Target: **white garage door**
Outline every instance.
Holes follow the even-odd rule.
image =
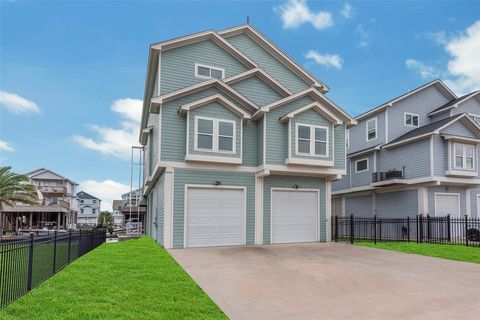
[[[272,243],[310,242],[318,241],[318,204],[319,200],[317,191],[291,190],[272,190]]]
[[[245,189],[216,188],[209,188],[187,187],[187,197],[185,229],[185,247],[192,247],[223,246],[245,244],[244,235]]]
[[[453,217],[460,217],[460,210],[459,206],[460,202],[460,194],[453,194],[441,193],[443,194],[435,193],[435,216],[445,216],[449,214]]]

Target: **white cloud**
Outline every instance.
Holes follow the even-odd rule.
[[[307,23],[311,23],[316,29],[321,30],[330,27],[334,24],[331,12],[323,11],[314,12],[310,10],[305,0],[290,0],[274,10],[280,12],[283,23],[283,28],[297,28],[301,25]]]
[[[437,43],[443,45],[443,48],[449,56],[449,60],[446,68],[442,66],[441,68],[437,68],[427,65],[423,62],[412,59],[408,59],[406,62],[407,67],[411,68],[425,78],[438,77],[440,76],[445,78],[445,82],[452,90],[458,94],[463,94],[480,89],[480,64],[478,59],[480,50],[480,20],[468,27],[463,33],[448,37],[444,32],[430,33],[432,39]]]
[[[410,69],[415,71],[420,74],[422,78],[436,78],[440,77],[440,73],[437,69],[422,62],[414,59],[407,59],[405,62],[406,66]]]
[[[32,101],[22,97],[14,93],[4,91],[0,91],[0,105],[4,106],[10,112],[18,114],[23,113],[40,113],[40,109],[36,103]]]
[[[0,151],[9,152],[15,152],[16,150],[6,141],[0,140]]]
[[[117,200],[121,199],[121,195],[130,191],[130,186],[111,180],[98,181],[92,180],[87,180],[80,182],[79,190],[82,190],[102,200],[101,205],[101,210],[105,210],[112,211],[113,200]]]
[[[342,69],[342,64],[343,62],[339,55],[335,54],[322,54],[315,50],[309,50],[306,55],[306,58],[312,60],[316,63],[326,67],[328,68],[331,67],[338,69]]]
[[[355,32],[357,34],[358,38],[357,46],[360,47],[366,47],[369,45],[370,41],[370,36],[369,32],[365,29],[363,25],[359,24],[361,25],[357,25]]]
[[[340,12],[342,16],[346,19],[352,19],[355,13],[353,6],[350,3],[346,2],[343,6]]]
[[[73,135],[73,140],[85,148],[93,150],[98,152],[105,156],[111,156],[126,160],[130,159],[131,155],[131,146],[138,145],[138,140],[140,124],[140,120],[142,111],[142,100],[126,98],[114,101],[111,107],[112,111],[119,114],[124,119],[120,123],[120,128],[113,128],[105,126],[93,125],[89,125],[90,129],[96,133],[98,137],[95,139],[79,135]]]

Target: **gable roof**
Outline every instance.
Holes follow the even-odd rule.
[[[179,110],[180,115],[185,115],[191,110],[208,104],[213,102],[217,102],[221,104],[240,117],[244,119],[250,119],[250,115],[243,110],[221,95],[220,94],[216,94],[211,96],[182,105]]]
[[[299,114],[303,113],[309,110],[313,110],[317,112],[329,120],[332,124],[337,125],[341,125],[343,122],[336,116],[328,110],[323,106],[317,102],[314,102],[306,106],[295,110],[279,118],[281,122],[285,122]]]
[[[264,114],[275,108],[279,107],[283,105],[306,96],[310,96],[312,98],[320,104],[328,109],[330,108],[333,113],[345,123],[350,126],[354,125],[356,124],[356,120],[329,99],[324,95],[314,88],[310,88],[305,90],[276,101],[269,104],[260,108],[252,117],[253,120],[261,118]]]
[[[25,174],[27,177],[31,179],[36,177],[41,174],[49,172],[50,173],[58,177],[58,179],[60,179],[71,182],[73,184],[77,185],[79,184],[51,170],[44,168],[40,168],[35,170],[34,170]],[[57,180],[55,179],[49,179],[52,180]]]
[[[86,192],[82,191],[81,191],[79,192],[78,192],[76,196],[78,197],[76,198],[83,199],[93,199],[100,200],[100,199]]]
[[[480,127],[468,114],[464,113],[457,115],[453,116],[434,122],[412,130],[397,138],[382,147],[387,148],[396,146],[418,140],[431,135],[435,133],[437,134],[443,129],[447,127],[457,121],[461,120],[468,121],[469,124],[473,125],[477,130],[480,135]]]
[[[158,110],[155,104],[160,105],[167,102],[172,101],[178,98],[192,94],[206,89],[211,87],[215,87],[226,94],[234,97],[246,107],[254,111],[258,110],[259,107],[237,91],[220,80],[215,78],[214,78],[194,85],[171,92],[162,96],[158,96],[151,99],[151,108],[150,112],[158,113]]]
[[[231,85],[249,78],[256,76],[264,82],[268,84],[268,85],[282,96],[285,97],[292,94],[290,91],[279,82],[268,74],[263,69],[259,68],[255,68],[236,75],[226,79],[224,81],[226,84]]]
[[[364,119],[375,113],[385,109],[386,108],[393,105],[393,104],[410,96],[431,86],[434,86],[440,90],[445,96],[449,96],[451,100],[458,98],[440,79],[436,79],[412,90],[393,99],[363,113],[354,118],[359,121]]]
[[[480,94],[480,90],[478,90],[464,95],[451,101],[440,107],[434,110],[428,114],[430,116],[447,111],[448,110],[459,106],[457,105],[459,104],[479,94]]]
[[[228,39],[230,37],[241,34],[244,34],[248,36],[255,42],[283,64],[308,84],[317,88],[323,93],[330,91],[329,87],[306,70],[264,35],[249,24],[244,24],[239,26],[234,27],[219,31],[218,33],[222,36]]]

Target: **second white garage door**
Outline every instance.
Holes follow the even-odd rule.
[[[451,215],[451,217],[460,217],[460,194],[454,193],[435,193],[435,216],[444,216]]]
[[[245,244],[244,236],[245,210],[245,189],[241,188],[232,188],[218,187],[212,188],[206,187],[187,187],[186,191],[185,244],[186,247],[198,247],[219,246],[238,245]]]
[[[314,242],[318,240],[319,192],[316,190],[287,190],[273,189],[272,192],[271,212],[272,216],[271,230],[272,234],[272,243]]]

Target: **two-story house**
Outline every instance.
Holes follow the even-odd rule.
[[[100,212],[101,204],[101,199],[93,196],[83,191],[77,192],[77,196],[79,203],[79,210],[78,217],[77,221],[79,225],[84,226],[96,226],[98,222],[98,216]]]
[[[480,120],[480,90],[458,98],[441,80],[435,80],[355,117],[359,124],[347,132],[348,147],[347,156],[347,175],[332,184],[333,194],[332,211],[337,215],[348,215],[389,217],[414,216],[418,214],[437,216],[445,216],[449,214],[455,217],[466,215],[476,217],[480,208],[479,146],[480,140],[480,128],[477,121]]]
[[[144,194],[147,198],[147,233],[167,248],[324,241],[329,239],[331,183],[346,173],[345,152],[345,131],[357,122],[325,95],[330,89],[301,66],[262,34],[248,24],[220,31],[210,30],[154,44],[150,47],[146,81],[140,141],[144,148],[145,179]]]

